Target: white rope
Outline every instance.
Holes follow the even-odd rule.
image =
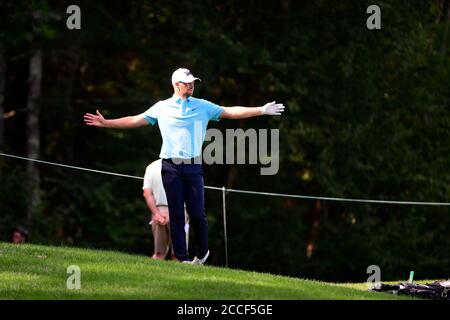
[[[56,166],[79,170],[91,172],[104,174],[122,177],[130,178],[139,179],[143,180],[143,177],[134,176],[130,175],[120,174],[112,172],[103,171],[80,167],[56,163],[45,161],[34,159],[22,157],[17,156],[8,154],[0,153],[0,156],[3,156],[17,159],[46,164]]]
[[[225,189],[226,192],[231,192],[268,196],[287,197],[292,198],[309,199],[331,201],[349,202],[366,203],[386,204],[409,205],[445,206],[450,206],[450,203],[446,202],[428,202],[406,201],[377,200],[367,199],[342,198],[332,197],[323,197],[276,193],[262,192],[244,190],[234,189]],[[34,159],[12,155],[10,154],[0,153],[0,156],[8,157],[23,160],[46,164],[56,166],[79,170],[116,176],[143,180],[143,177],[128,175],[105,171],[97,170],[86,168],[56,163]],[[205,189],[223,191],[224,189],[219,187],[205,186]]]
[[[450,206],[450,203],[436,202],[425,202],[403,201],[377,200],[365,199],[343,198],[324,197],[310,196],[299,195],[289,194],[269,193],[265,192],[258,192],[241,190],[233,189],[227,189],[227,191],[239,193],[256,194],[261,195],[272,196],[285,197],[307,199],[312,199],[330,201],[356,202],[370,203],[387,204],[391,204],[414,205],[420,205],[443,206]]]

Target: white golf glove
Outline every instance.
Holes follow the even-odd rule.
[[[284,106],[283,104],[275,103],[275,101],[269,103],[267,103],[263,106],[261,111],[262,115],[281,115],[282,112],[284,112]]]

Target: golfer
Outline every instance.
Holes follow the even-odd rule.
[[[159,156],[162,160],[162,179],[167,198],[169,211],[171,235],[175,256],[181,262],[197,264],[203,264],[209,256],[208,241],[208,226],[204,202],[204,187],[203,170],[201,164],[201,152],[206,133],[207,125],[210,120],[217,121],[221,119],[240,119],[266,115],[280,115],[284,110],[283,104],[271,102],[259,107],[223,107],[206,100],[194,98],[195,81],[202,81],[198,78],[194,77],[188,69],[180,68],[173,73],[171,80],[174,91],[173,96],[165,100],[159,101],[142,114],[114,119],[105,119],[98,110],[93,114],[88,113],[83,116],[86,124],[91,126],[123,129],[132,128],[158,123],[163,142]],[[194,241],[197,246],[197,251],[193,260],[190,259],[186,244],[184,227],[185,221],[184,204],[190,217],[190,222],[194,235]]]

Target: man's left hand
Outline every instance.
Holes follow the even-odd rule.
[[[284,112],[284,105],[279,103],[275,103],[275,101],[267,103],[262,107],[262,114],[265,115],[281,115],[282,112]]]

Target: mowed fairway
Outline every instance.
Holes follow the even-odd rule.
[[[171,261],[154,261],[147,257],[116,252],[63,247],[53,247],[37,245],[14,245],[0,242],[0,299],[113,299],[186,300],[224,300],[243,299],[272,300],[323,299],[366,300],[379,299],[386,300],[407,298],[381,293],[367,292],[362,284],[335,284],[269,274],[243,271],[210,266],[187,265]],[[71,290],[67,288],[67,279],[72,275],[67,273],[67,268],[72,265],[79,266],[81,273],[81,289]]]

